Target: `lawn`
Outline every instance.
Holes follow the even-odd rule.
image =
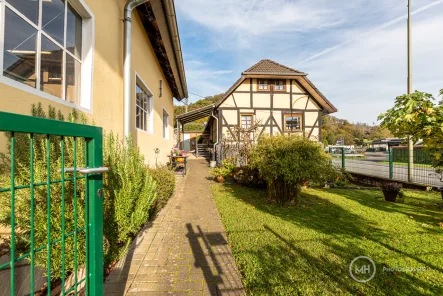
[[[235,185],[217,185],[212,186],[214,198],[223,221],[234,256],[243,278],[243,282],[250,295],[443,295],[443,210],[441,206],[441,198],[439,194],[414,191],[406,191],[404,203],[389,203],[384,201],[381,192],[372,190],[316,189],[305,190],[297,206],[281,207],[266,200],[266,192]],[[362,255],[369,256],[376,263],[377,271],[373,279],[366,283],[360,283],[353,280],[349,273],[349,265],[354,258]],[[417,268],[420,270],[387,270],[387,268]]]

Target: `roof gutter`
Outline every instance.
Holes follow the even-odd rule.
[[[124,11],[124,16],[123,20],[124,24],[124,135],[126,139],[130,134],[131,100],[131,83],[132,61],[132,12],[136,7],[145,3],[149,2],[149,0],[128,0],[125,6]]]
[[[164,10],[164,14],[166,18],[166,22],[169,35],[172,41],[172,45],[174,53],[174,60],[177,67],[180,85],[182,92],[182,96],[187,99],[188,95],[188,91],[187,88],[185,75],[184,66],[179,35],[177,21],[175,13],[174,1],[170,0],[162,0],[161,2]],[[183,98],[176,98],[180,100]]]

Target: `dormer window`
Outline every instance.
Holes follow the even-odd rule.
[[[265,80],[259,79],[258,82],[258,90],[261,91],[266,91],[270,89],[269,80]]]
[[[283,80],[276,80],[274,86],[274,91],[285,91],[285,81]]]

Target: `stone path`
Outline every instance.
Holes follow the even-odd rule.
[[[241,295],[245,294],[238,271],[235,264],[220,217],[212,197],[207,163],[202,159],[189,160],[189,174],[185,177],[177,177],[177,188],[176,193],[152,223],[148,225],[138,236],[126,257],[120,261],[115,269],[105,281],[105,295]]]

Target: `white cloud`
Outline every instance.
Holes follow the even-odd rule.
[[[343,47],[308,63],[305,70],[310,73],[311,78],[317,85],[337,107],[340,111],[338,115],[353,121],[371,122],[376,120],[377,115],[392,106],[395,97],[406,92],[407,72],[406,27],[402,25],[385,29]],[[443,59],[443,42],[435,37],[443,32],[443,18],[436,17],[415,23],[412,36],[413,88],[432,93],[436,95],[439,89],[443,88]]]
[[[205,95],[225,92],[239,77],[242,71],[265,57],[309,73],[311,79],[339,109],[338,116],[354,121],[373,122],[379,114],[391,106],[395,97],[406,92],[406,21],[404,17],[407,11],[407,0],[344,0],[340,1],[318,0],[243,0],[176,0],[177,12],[188,24],[192,24],[191,35],[195,29],[204,41],[206,46],[195,46],[184,63],[190,91]],[[443,85],[443,41],[439,37],[443,31],[443,0],[413,0],[413,11],[420,10],[431,5],[431,9],[419,13],[413,17],[413,88],[436,94]],[[180,31],[186,31],[189,27],[183,26]],[[324,52],[314,58],[309,59],[320,52]],[[229,69],[223,68],[228,64]]]

